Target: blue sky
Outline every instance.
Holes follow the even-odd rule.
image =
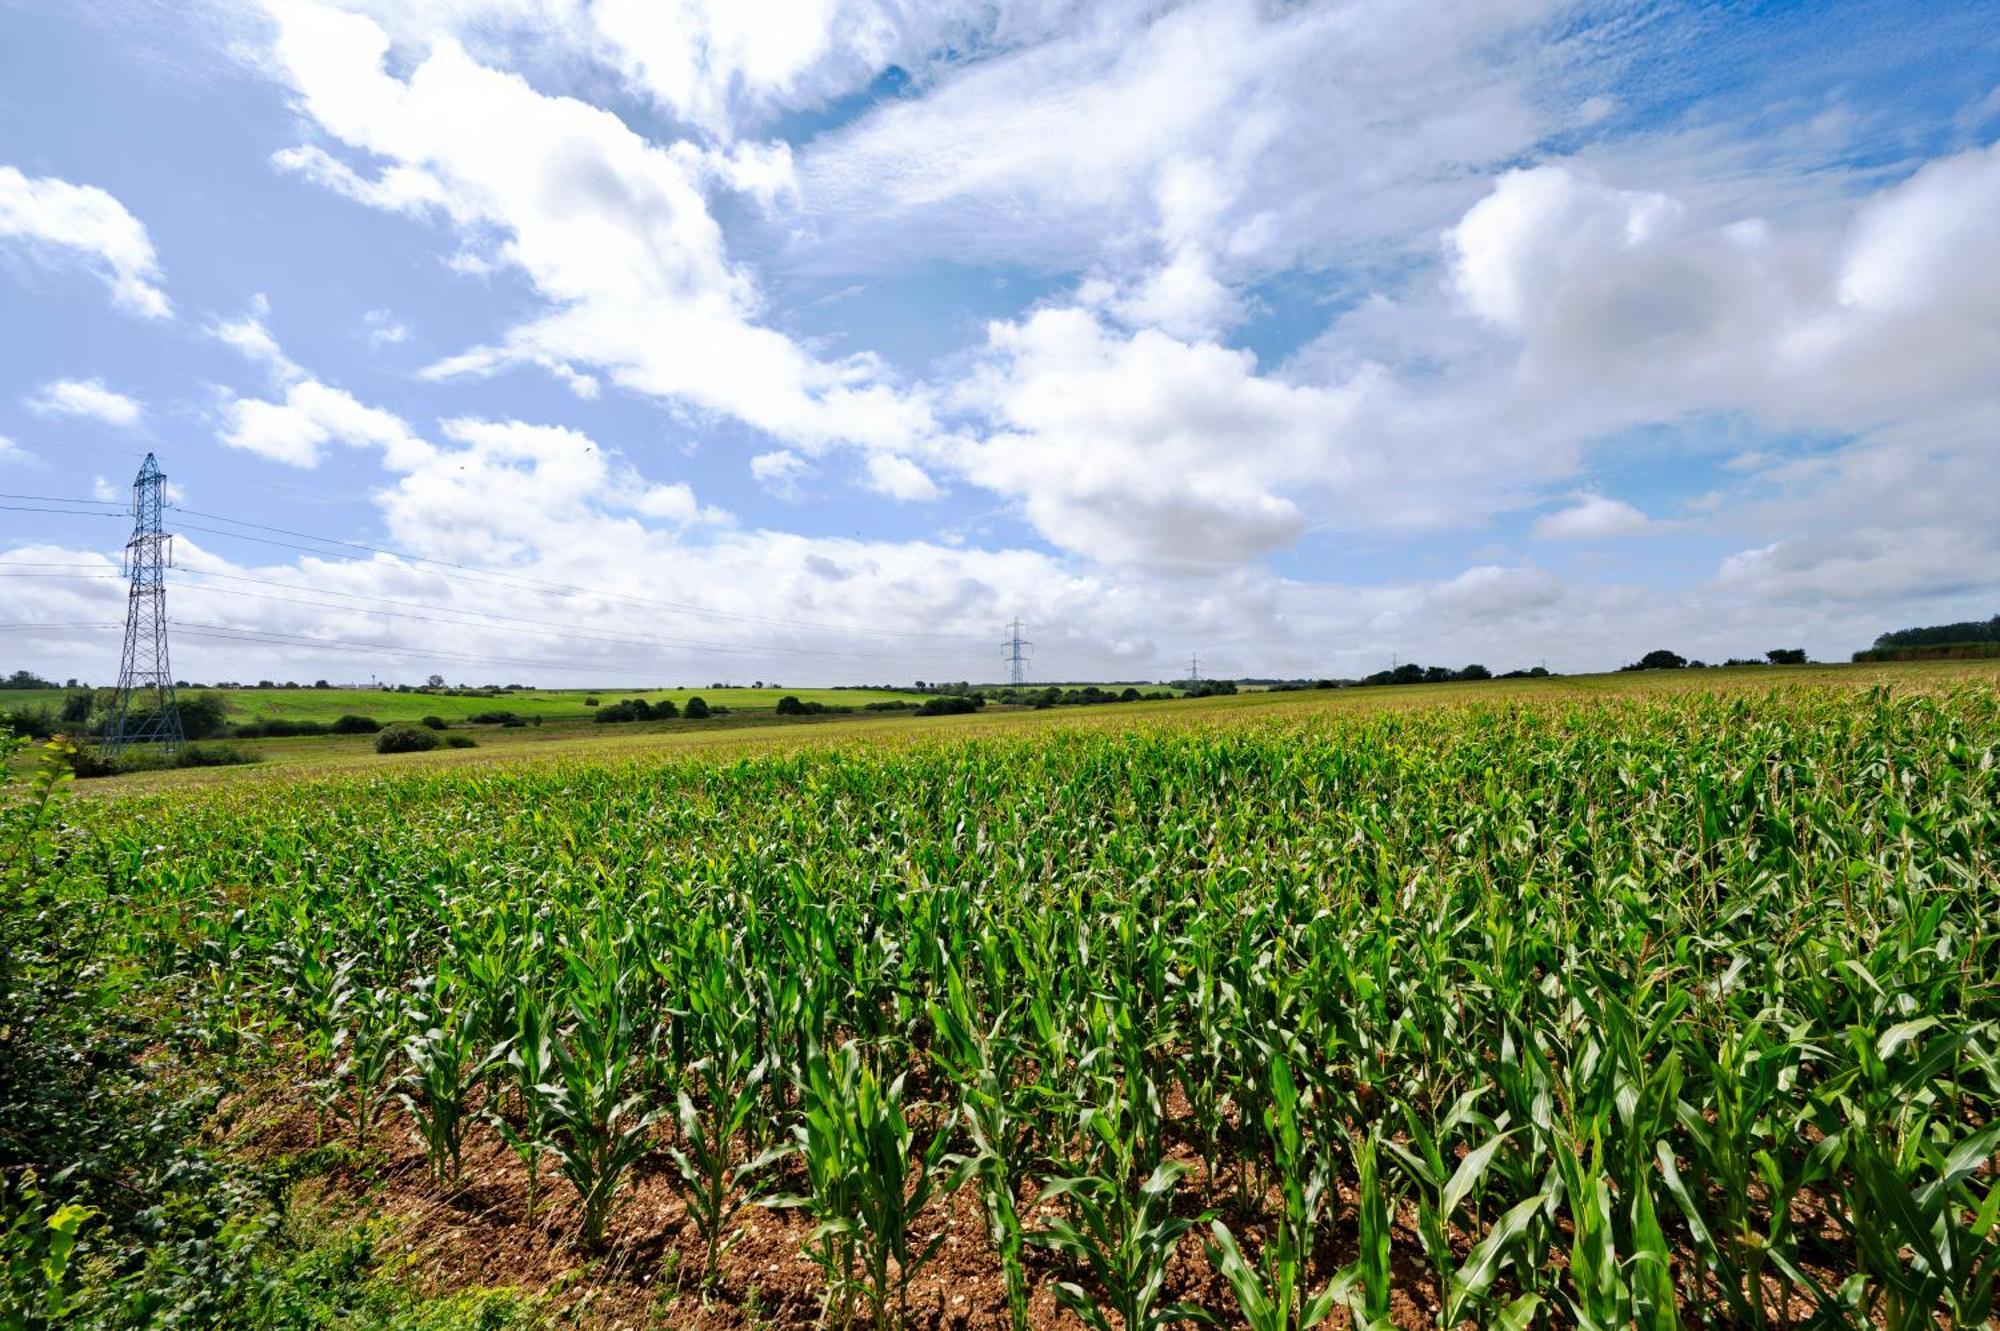
[[[176,668],[188,678],[528,679],[553,684],[771,679],[802,683],[999,676],[1001,624],[1028,621],[1041,678],[1170,678],[1192,650],[1223,674],[1358,674],[1400,658],[1602,669],[1661,645],[1716,659],[1792,644],[1838,659],[1886,628],[2000,609],[2000,33],[1981,6],[1253,3],[961,5],[829,0],[754,6],[580,1],[157,3],[0,4],[0,493],[0,552],[0,658],[65,678],[115,670],[124,487],[150,448],[174,481]]]

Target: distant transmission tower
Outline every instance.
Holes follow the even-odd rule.
[[[168,538],[162,530],[162,494],[165,477],[152,453],[148,453],[133,485],[134,530],[126,548],[126,567],[129,580],[127,624],[113,713],[106,730],[105,745],[114,754],[129,744],[157,742],[172,750],[185,740],[169,662],[164,576]]]
[[[1010,672],[1010,684],[1016,686],[1024,685],[1027,681],[1028,656],[1023,649],[1031,649],[1033,644],[1021,638],[1022,625],[1017,616],[1010,626],[1010,638],[1002,644],[1007,649]]]
[[[1200,680],[1198,655],[1191,653],[1189,663],[1189,680],[1198,684]]]

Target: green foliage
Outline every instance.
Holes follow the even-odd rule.
[[[432,751],[440,747],[443,741],[434,730],[405,723],[396,723],[384,728],[376,735],[374,747],[378,754],[391,754]]]
[[[332,724],[330,728],[332,733],[345,735],[378,733],[383,727],[382,723],[370,717],[352,713],[340,715]]]

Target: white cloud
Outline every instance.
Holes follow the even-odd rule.
[[[960,441],[946,455],[974,483],[1021,500],[1025,516],[1050,542],[1104,562],[1186,570],[1229,566],[1285,544],[1304,530],[1305,514],[1284,489],[1338,483],[1342,468],[1337,435],[1353,414],[1360,392],[1290,385],[1256,375],[1250,355],[1211,344],[1191,344],[1151,331],[1119,336],[1087,309],[1050,307],[1022,321],[992,324],[986,353],[955,402],[991,425],[980,439]]]
[[[1532,79],[1565,57],[1560,46],[1523,60],[1520,40],[1551,7],[1537,2],[1408,6],[1372,0],[1336,5],[1263,6],[1237,0],[1171,6],[1097,6],[1063,24],[1054,37],[939,73],[924,97],[893,100],[804,149],[798,168],[809,231],[800,244],[805,262],[846,267],[893,266],[915,256],[1015,262],[1052,270],[1101,270],[1132,289],[1136,317],[1188,301],[1226,305],[1204,277],[1232,285],[1288,266],[1424,244],[1439,218],[1471,202],[1487,169],[1528,151],[1557,118],[1537,103]]]
[[[1863,201],[1840,238],[1781,231],[1754,217],[1719,223],[1700,219],[1679,198],[1600,185],[1558,165],[1508,172],[1448,235],[1454,279],[1472,312],[1518,338],[1521,373],[1578,401],[1615,401],[1627,415],[1658,418],[1694,409],[1747,409],[1776,425],[1848,429],[1992,388],[1991,367],[2000,361],[2000,231],[1979,223],[2000,206],[2000,145],[1943,159]]]
[[[0,434],[0,463],[12,463],[32,460],[33,455],[11,438]]]
[[[885,453],[873,453],[867,459],[866,470],[869,484],[872,489],[903,502],[928,501],[938,499],[941,493],[932,478],[919,466],[906,457]]]
[[[85,380],[63,379],[50,382],[23,401],[30,409],[44,416],[88,419],[119,428],[131,428],[139,423],[143,415],[143,404],[136,399],[108,388],[99,377]]]
[[[598,368],[621,387],[739,418],[793,446],[814,450],[844,442],[898,449],[928,434],[933,423],[922,399],[903,390],[869,357],[823,362],[759,320],[762,297],[750,274],[730,260],[702,185],[720,171],[741,188],[761,189],[781,173],[773,153],[714,156],[690,143],[656,147],[606,111],[572,98],[542,95],[520,77],[481,64],[449,36],[430,41],[402,78],[386,71],[389,35],[371,19],[294,0],[271,0],[278,27],[272,54],[306,111],[330,136],[390,161],[389,171],[369,181],[320,150],[300,149],[284,161],[373,206],[442,214],[475,243],[490,243],[493,260],[517,267],[547,301],[547,312],[510,330],[500,341],[448,357],[431,368],[433,377],[491,373],[519,362],[544,366],[587,395],[597,381],[576,367]]]
[[[261,292],[253,295],[249,311],[237,319],[219,321],[212,326],[213,335],[249,359],[264,365],[281,381],[291,381],[306,377],[304,371],[286,356],[267,325],[270,308],[268,298]]]
[[[410,335],[409,327],[389,309],[370,310],[363,318],[369,340],[378,345],[395,345],[407,341]]]
[[[0,243],[12,241],[45,258],[78,258],[96,270],[120,306],[145,317],[162,318],[171,315],[171,305],[159,285],[160,273],[154,248],[143,225],[110,193],[96,186],[79,185],[54,177],[29,177],[13,166],[0,166]]]
[[[225,424],[220,437],[223,443],[294,467],[311,468],[319,464],[322,447],[330,442],[383,448],[387,464],[402,470],[428,456],[430,446],[416,436],[402,420],[391,412],[365,405],[348,392],[309,378],[288,385],[280,401],[235,397],[224,403]]]
[[[1594,541],[1632,535],[1645,531],[1651,525],[1647,515],[1629,503],[1594,493],[1583,493],[1574,497],[1575,501],[1571,506],[1539,518],[1533,526],[1534,536],[1544,540]]]
[[[754,455],[750,463],[750,469],[754,478],[768,491],[783,498],[793,497],[800,481],[812,472],[812,465],[792,451],[780,449]]]

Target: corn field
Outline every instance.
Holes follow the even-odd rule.
[[[72,806],[47,862],[71,907],[98,915],[115,964],[142,972],[204,1042],[278,1050],[328,1142],[419,1141],[439,1194],[460,1186],[469,1147],[504,1142],[521,1215],[557,1215],[580,1252],[615,1252],[636,1177],[663,1172],[685,1209],[685,1282],[705,1297],[731,1298],[733,1244],[753,1219],[790,1224],[817,1282],[805,1326],[934,1324],[909,1295],[949,1232],[979,1253],[993,1296],[980,1324],[1140,1330],[1206,1321],[1277,1331],[1325,1325],[1638,1328],[1989,1325],[2000,1275],[2000,697],[1977,686],[1933,694],[1820,690],[1399,712],[1226,728],[1043,733],[967,743],[688,762],[449,771],[261,785]]]

